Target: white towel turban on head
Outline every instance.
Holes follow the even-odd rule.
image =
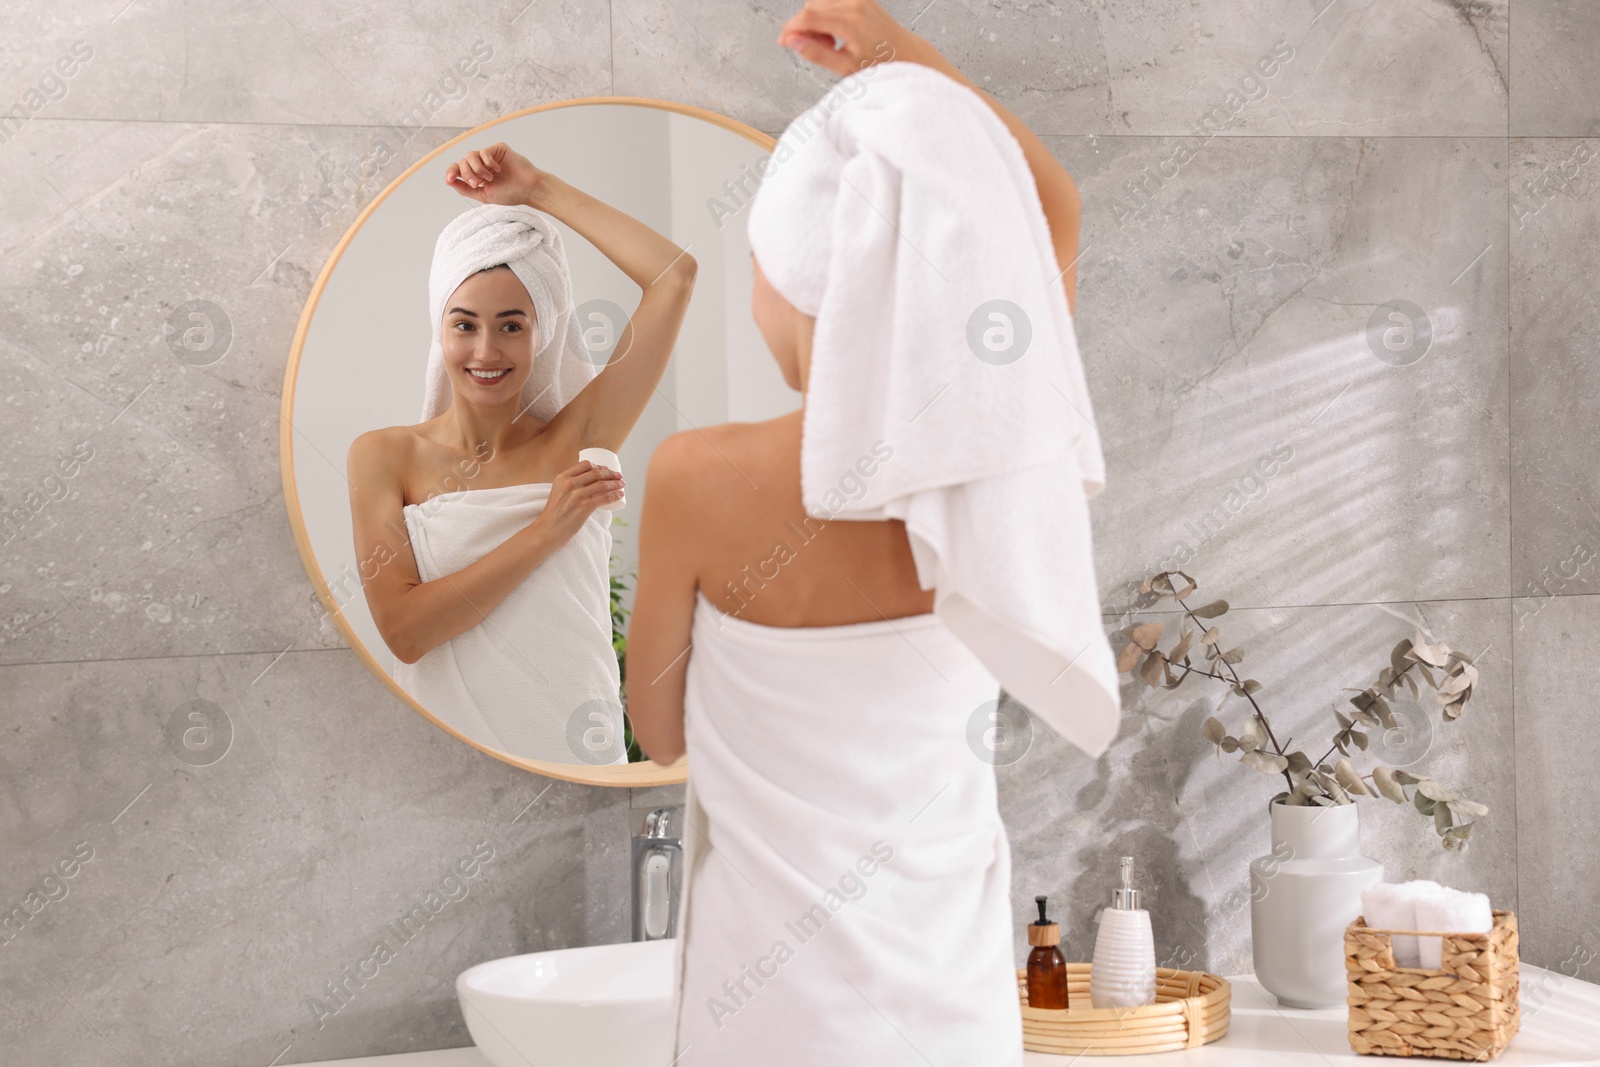
[[[548,421],[600,371],[584,347],[575,314],[569,272],[559,229],[553,218],[529,206],[483,204],[462,213],[448,223],[437,239],[429,277],[429,305],[432,341],[426,373],[424,401],[420,421],[431,419],[448,409],[454,397],[442,352],[442,320],[447,301],[466,278],[482,269],[502,264],[509,266],[527,290],[534,306],[538,344],[529,376],[522,391],[522,407],[540,421]]]
[[[801,492],[808,514],[825,518],[905,521],[922,588],[936,590],[935,611],[1019,702],[1086,753],[1098,757],[1117,734],[1120,705],[1117,671],[1101,619],[1086,501],[1104,487],[1104,463],[1058,262],[1036,186],[1019,142],[974,90],[929,67],[897,60],[865,68],[845,78],[783,131],[748,214],[749,245],[775,291],[816,320],[802,425]]]

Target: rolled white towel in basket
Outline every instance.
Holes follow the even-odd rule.
[[[1427,931],[1442,933],[1478,933],[1492,929],[1492,910],[1487,895],[1459,891],[1428,880],[1415,880],[1399,884],[1383,883],[1362,892],[1363,918],[1367,927],[1377,930]],[[1397,967],[1439,969],[1442,958],[1442,938],[1422,937],[1409,933],[1391,935],[1391,951]]]
[[[1442,886],[1436,892],[1427,892],[1416,898],[1416,930],[1448,933],[1483,933],[1493,928],[1492,908],[1488,897],[1482,893],[1465,892]],[[1442,962],[1442,937],[1418,937],[1419,966],[1426,969],[1440,969]]]
[[[1363,917],[1368,928],[1383,930],[1416,930],[1416,901],[1419,894],[1441,888],[1436,882],[1422,880],[1396,884],[1381,883],[1362,892]],[[1396,934],[1391,937],[1391,949],[1396,965],[1402,967],[1417,967],[1419,958],[1418,940],[1414,935]]]

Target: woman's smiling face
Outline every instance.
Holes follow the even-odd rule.
[[[514,272],[504,265],[477,272],[464,280],[447,301],[441,327],[441,343],[445,364],[456,395],[477,404],[493,405],[518,398],[530,373],[539,334],[530,296]]]

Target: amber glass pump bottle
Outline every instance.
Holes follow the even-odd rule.
[[[1036,1008],[1059,1009],[1068,1008],[1067,973],[1065,959],[1058,947],[1060,940],[1060,925],[1046,918],[1046,896],[1035,896],[1040,918],[1027,927],[1029,944],[1033,946],[1027,961],[1026,975],[1028,1006]]]

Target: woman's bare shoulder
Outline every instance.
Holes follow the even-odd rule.
[[[404,444],[408,447],[419,439],[419,428],[425,424],[397,425],[372,429],[359,434],[352,443],[351,447],[387,447]]]
[[[736,422],[681,431],[665,438],[652,453],[646,485],[684,494],[702,506],[715,506],[770,485],[792,464],[794,481],[798,483],[798,422],[793,415],[760,422]]]
[[[359,435],[352,441],[347,454],[347,473],[354,487],[357,478],[396,480],[407,467],[414,455],[419,440],[415,427],[400,425],[369,430]]]

